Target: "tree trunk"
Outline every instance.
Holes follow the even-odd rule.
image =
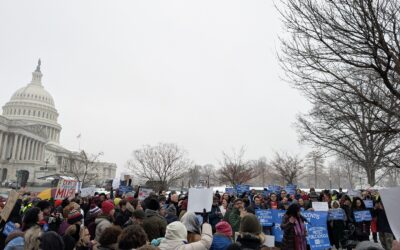
[[[370,167],[371,168],[366,169],[367,175],[368,184],[371,186],[373,186],[377,183],[375,183],[376,180],[375,175],[376,173],[374,169]]]

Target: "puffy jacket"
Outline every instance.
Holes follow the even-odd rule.
[[[148,209],[146,209],[145,212],[145,218],[142,225],[144,230],[148,236],[148,240],[151,241],[154,239],[161,238],[159,237],[164,237],[166,229],[167,223],[165,218],[159,215],[160,214],[156,211]]]
[[[224,235],[221,235],[217,233],[218,234],[214,234],[212,244],[210,250],[225,250],[232,244],[232,240],[228,237]]]
[[[176,238],[168,238],[168,234],[167,232],[166,238],[162,240],[160,245],[159,248],[161,250],[206,250],[210,249],[213,240],[212,229],[210,224],[206,223],[204,223],[202,227],[202,229],[201,240],[199,241],[188,244],[186,244],[186,239]],[[173,222],[176,223],[181,223],[179,222]]]

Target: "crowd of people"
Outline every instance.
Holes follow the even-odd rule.
[[[71,249],[82,250],[112,250],[139,249],[184,250],[188,249],[201,250],[271,249],[266,244],[267,235],[272,235],[272,226],[262,226],[255,213],[259,209],[277,209],[286,211],[280,226],[283,232],[282,242],[275,242],[275,247],[282,249],[305,250],[309,248],[306,241],[307,231],[305,225],[306,219],[302,216],[301,211],[313,210],[312,203],[318,201],[328,202],[329,209],[341,210],[345,217],[339,220],[329,219],[327,222],[330,244],[337,249],[348,248],[348,242],[360,242],[356,249],[399,249],[399,244],[394,238],[381,200],[377,191],[363,191],[360,196],[351,197],[341,191],[332,191],[326,190],[318,193],[312,187],[308,193],[298,189],[295,194],[289,194],[285,191],[265,193],[258,193],[254,190],[238,195],[215,192],[211,210],[200,213],[188,212],[188,194],[178,194],[174,192],[151,193],[148,197],[142,200],[135,196],[118,195],[118,192],[110,196],[103,193],[84,198],[78,197],[61,200],[40,200],[29,194],[22,194],[15,204],[8,219],[1,224],[0,249],[11,250],[27,249],[32,250]],[[373,217],[371,221],[356,222],[354,212],[368,209]],[[367,200],[372,201],[373,206],[367,209],[365,204]],[[7,229],[12,225],[12,230]]]

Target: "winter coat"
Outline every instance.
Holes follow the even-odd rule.
[[[226,250],[232,243],[232,239],[224,235],[217,233],[215,235],[214,233],[212,244],[210,250]]]
[[[104,216],[99,216],[99,217],[95,219],[95,223],[96,227],[95,232],[95,239],[98,243],[100,238],[102,233],[103,233],[105,229],[111,226],[112,226],[112,224],[108,218]]]
[[[211,209],[211,211],[209,215],[209,222],[212,227],[213,231],[215,231],[215,226],[222,218],[222,214],[218,205],[214,206],[214,204]]]
[[[352,212],[352,221],[354,222],[355,228],[354,236],[356,240],[361,241],[369,240],[371,222],[369,221],[356,222],[355,220],[354,213],[356,211],[362,211],[366,209],[362,209],[360,210],[354,209]]]
[[[188,244],[186,244],[186,240],[181,237],[171,237],[167,238],[168,234],[166,236],[161,242],[159,248],[161,250],[209,250],[213,240],[212,230],[210,224],[206,223],[204,223],[202,227],[202,229],[201,240],[199,241]]]
[[[241,235],[238,236],[236,243],[231,244],[227,249],[228,250],[264,250],[268,249],[265,245],[264,247],[260,239],[254,235],[250,234],[244,234],[243,236]]]
[[[148,240],[151,241],[158,238],[164,237],[166,229],[167,224],[166,219],[159,215],[160,214],[156,211],[148,209],[146,209],[145,212],[145,218],[142,225],[144,230],[148,236]]]
[[[20,231],[13,231],[15,232],[11,232],[7,237],[5,242],[6,244],[4,250],[24,250],[24,233]]]
[[[289,222],[289,216],[285,215],[284,216],[282,220],[281,228],[283,231],[283,237],[282,242],[281,249],[288,250],[294,250],[295,248],[296,236],[294,224]],[[304,222],[305,219],[301,216],[300,219],[301,220]]]
[[[240,215],[240,211],[236,208],[232,208],[228,216],[228,223],[231,225],[233,232],[238,232],[239,230],[241,218]]]
[[[128,221],[131,216],[131,213],[127,210],[123,211],[119,210],[120,211],[115,214],[115,224],[120,226],[122,228],[127,221]]]
[[[392,231],[389,224],[386,214],[385,210],[381,209],[376,209],[374,213],[375,217],[376,215],[377,223],[377,231],[381,233],[383,232],[386,233],[391,233],[392,235]]]

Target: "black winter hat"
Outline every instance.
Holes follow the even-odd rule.
[[[150,199],[148,203],[148,204],[147,208],[152,210],[157,211],[161,208],[160,207],[158,200],[154,199]]]
[[[50,202],[49,202],[45,200],[42,200],[38,202],[36,206],[37,207],[42,211],[45,209],[50,207],[51,206]]]

